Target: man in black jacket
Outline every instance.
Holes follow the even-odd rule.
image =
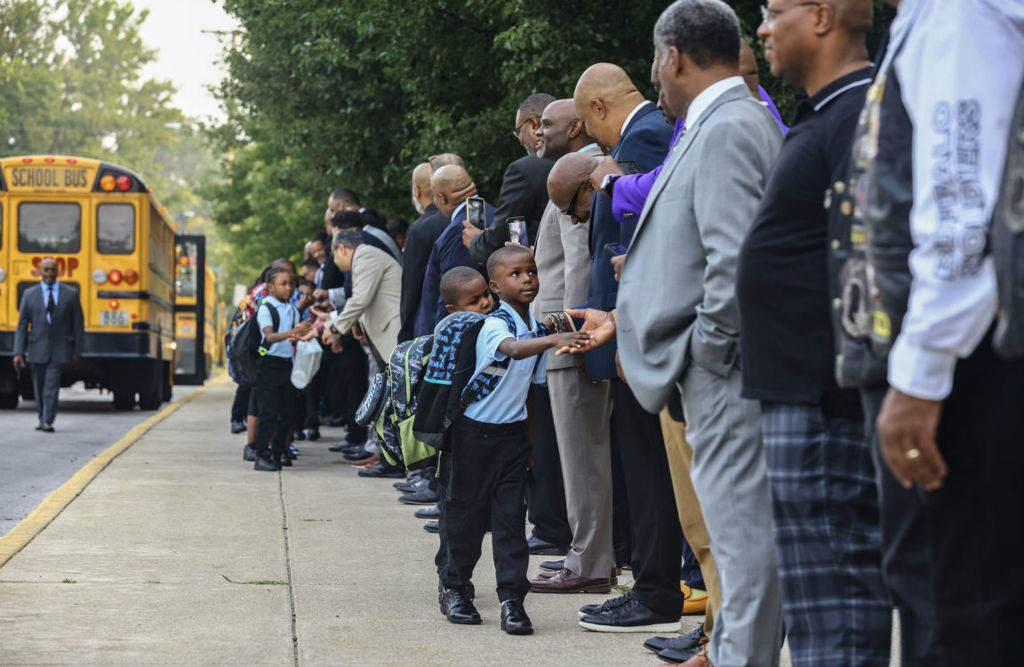
[[[430,253],[434,243],[448,223],[448,219],[433,202],[433,192],[430,185],[432,170],[429,161],[417,165],[412,174],[412,197],[414,205],[421,214],[419,218],[413,222],[407,232],[404,250],[404,269],[402,277],[402,286],[400,312],[401,316],[401,327],[398,338],[399,343],[410,340],[414,337],[413,331],[416,315],[419,305],[423,280]]]
[[[519,106],[515,119],[514,135],[528,154],[510,163],[505,172],[501,189],[499,206],[494,217],[494,224],[483,232],[467,224],[462,238],[473,261],[479,267],[484,267],[490,254],[510,240],[507,222],[509,218],[522,217],[526,219],[527,241],[530,246],[534,244],[542,215],[548,202],[546,180],[554,163],[535,157],[539,142],[537,137],[542,111],[555,99],[550,94],[536,93],[526,98]]]

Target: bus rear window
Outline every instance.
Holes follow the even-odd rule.
[[[134,251],[135,241],[135,208],[130,204],[102,204],[97,207],[97,251],[106,254],[130,254]]]
[[[81,248],[81,207],[75,203],[58,203],[26,202],[18,206],[18,249],[22,252],[47,253],[77,253]]]

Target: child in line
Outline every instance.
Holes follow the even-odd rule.
[[[300,324],[298,311],[291,303],[294,287],[293,269],[285,266],[273,266],[266,273],[267,296],[256,310],[257,323],[263,336],[254,389],[258,408],[258,424],[255,442],[256,458],[254,469],[258,471],[278,471],[282,465],[291,466],[291,460],[286,450],[289,436],[294,419],[295,390],[291,382],[292,359],[294,354],[293,342],[308,332],[310,325],[304,322]],[[276,330],[271,308],[278,313]]]
[[[531,384],[545,381],[544,351],[579,346],[590,338],[586,333],[545,334],[529,311],[539,287],[536,264],[529,250],[521,246],[507,246],[493,253],[488,261],[489,289],[501,299],[500,307],[515,325],[515,333],[511,332],[505,318],[492,315],[483,324],[476,342],[476,376],[488,371],[499,378],[491,391],[468,406],[453,427],[451,446],[440,458],[440,475],[445,494],[440,522],[441,550],[437,559],[441,589],[440,608],[450,622],[460,624],[480,624],[481,618],[473,603],[472,573],[480,557],[483,537],[490,526],[503,632],[516,635],[531,634],[534,629],[522,603],[530,587],[527,575],[529,552],[525,534],[527,466],[530,450],[526,429],[527,397]],[[457,308],[489,305],[482,279],[459,281],[456,289],[444,297],[450,313]]]

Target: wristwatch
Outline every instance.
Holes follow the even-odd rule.
[[[609,196],[611,196],[615,181],[622,175],[619,174],[607,174],[603,179],[599,188]]]

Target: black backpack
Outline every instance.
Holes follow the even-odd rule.
[[[259,328],[257,314],[266,304],[260,304],[253,316],[249,317],[237,330],[231,341],[231,357],[236,379],[241,384],[255,384],[259,358],[267,352],[262,345],[262,333]],[[273,328],[273,332],[277,333],[280,326],[280,317],[276,308],[266,306],[271,316]]]

